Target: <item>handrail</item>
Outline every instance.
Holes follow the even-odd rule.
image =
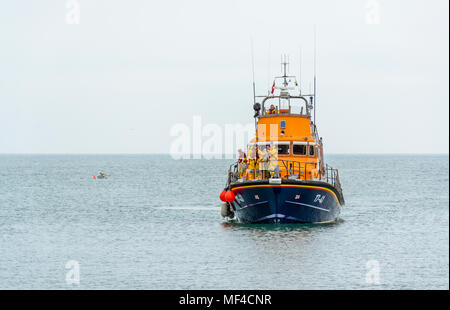
[[[331,167],[327,164],[325,167],[326,178],[326,182],[331,184],[332,185],[342,194],[342,189],[339,176],[339,170]]]
[[[296,179],[301,180],[307,180],[307,175],[308,169],[306,168],[310,165],[314,165],[314,168],[317,168],[318,163],[314,162],[301,162],[290,160],[278,160],[281,161],[286,170],[286,178],[290,178],[290,176],[294,175],[297,170],[298,174]],[[331,185],[339,192],[341,201],[343,203],[345,203],[342,192],[338,169],[334,169],[327,164],[325,166],[324,172],[321,172],[319,167],[319,180],[327,183]],[[230,165],[228,173],[227,183],[226,184],[225,189],[229,189],[230,185],[236,182],[240,179],[239,170],[239,163],[238,161]],[[312,172],[309,179],[312,180]],[[295,170],[296,165],[299,169]],[[303,173],[304,178],[300,175]]]
[[[261,116],[263,117],[268,116],[273,114],[267,114],[267,110],[265,106],[266,101],[270,99],[277,99],[275,98],[282,99],[299,99],[304,101],[306,110],[306,114],[300,113],[291,113],[291,104],[289,101],[289,113],[281,115],[293,115],[298,116],[309,117],[311,116],[310,109],[308,105],[309,103],[305,96],[293,96],[289,95],[285,97],[283,96],[265,96],[261,103],[262,108],[262,112]],[[278,115],[280,114],[277,109],[277,113],[274,115]],[[302,106],[302,111],[303,111],[303,107]]]
[[[320,171],[319,162],[303,162],[292,160],[279,159],[278,161],[284,168],[286,173],[284,178],[290,178],[295,177],[295,179],[304,180],[313,180],[313,175],[312,171],[318,169],[318,179],[326,182],[336,187],[341,193],[341,187],[338,170],[333,168],[327,164],[326,164],[324,168],[324,172]],[[239,162],[237,161],[230,165],[228,173],[228,177],[226,187],[228,187],[232,183],[237,181],[241,177],[239,174]]]
[[[230,165],[228,171],[227,182],[225,186],[225,188],[228,188],[231,183],[236,181],[239,179],[238,168],[238,162],[234,162],[234,163]]]
[[[300,175],[303,174],[305,181],[307,178],[307,172],[317,168],[317,162],[302,162],[291,160],[280,160],[285,168],[286,170],[286,175],[288,178],[294,175],[296,175],[296,170],[298,173],[298,178],[300,178]],[[312,180],[312,173],[310,173],[310,180]],[[308,169],[309,166],[314,166],[310,169]]]

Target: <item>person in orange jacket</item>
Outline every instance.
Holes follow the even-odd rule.
[[[238,161],[238,167],[239,177],[242,178],[243,178],[248,166],[248,162],[246,154],[241,150],[243,149],[239,149],[238,152],[239,156]]]
[[[267,113],[268,114],[276,114],[276,109],[274,105],[272,104],[269,109]]]
[[[257,144],[254,144],[249,146],[248,151],[248,175],[249,179],[253,180],[257,178],[259,171],[259,166],[258,149],[256,145]]]

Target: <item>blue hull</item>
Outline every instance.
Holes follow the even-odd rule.
[[[342,195],[331,185],[325,182],[317,181],[298,181],[282,180],[282,183],[277,185],[271,184],[266,180],[264,181],[257,181],[237,183],[231,184],[230,187],[236,195],[235,199],[231,204],[236,216],[240,222],[247,223],[322,223],[335,221],[339,217],[341,206],[345,203]]]

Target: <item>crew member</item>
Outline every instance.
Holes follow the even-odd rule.
[[[248,163],[247,158],[245,152],[242,151],[242,149],[239,149],[238,152],[239,156],[238,161],[238,170],[240,178],[243,178],[245,173],[248,166]]]
[[[267,171],[269,167],[268,166],[268,162],[269,156],[267,151],[266,146],[262,146],[261,150],[259,152],[260,158],[259,162],[261,163],[259,165],[261,173],[261,178],[264,179],[268,178],[268,174]]]
[[[279,178],[279,171],[278,156],[278,152],[277,147],[275,147],[271,142],[271,144],[267,146],[268,162],[269,167],[268,168],[270,175],[271,178]]]
[[[276,114],[276,109],[274,105],[272,104],[269,109],[267,113],[268,114]]]
[[[248,150],[248,175],[249,179],[253,180],[256,178],[257,172],[256,174],[257,166],[257,155],[256,148],[255,144],[251,144]]]

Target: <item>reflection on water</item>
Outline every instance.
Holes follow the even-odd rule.
[[[283,240],[283,238],[299,237],[306,238],[310,235],[329,229],[334,229],[345,221],[342,219],[338,219],[334,222],[318,224],[249,224],[241,223],[234,219],[220,223],[224,230],[239,231],[244,231],[246,235],[259,237],[265,236],[269,236]]]
[[[239,229],[262,230],[267,230],[274,231],[272,230],[291,231],[303,230],[316,229],[330,227],[344,223],[344,219],[338,218],[337,220],[332,222],[326,223],[314,224],[316,223],[294,224],[252,224],[240,223],[237,219],[228,220],[220,224],[225,228]]]
[[[340,220],[334,222],[322,224],[244,224],[234,220],[221,223],[222,228],[230,233],[230,238],[233,239],[237,246],[245,247],[247,255],[258,257],[265,257],[274,263],[278,262],[284,264],[292,259],[291,265],[296,265],[302,261],[303,257],[307,258],[309,250],[312,252],[314,247],[321,247],[324,241],[319,238],[326,233],[330,234],[344,221]]]

